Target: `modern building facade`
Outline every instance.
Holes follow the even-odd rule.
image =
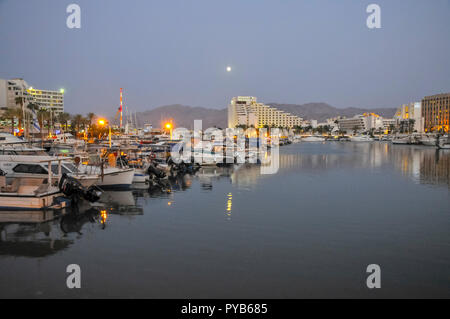
[[[302,125],[303,119],[301,118],[273,107],[266,105],[262,103],[258,103],[256,97],[242,96],[234,97],[228,107],[228,127],[233,128],[242,125],[249,127],[261,128],[266,126],[273,127],[293,128],[293,127]]]
[[[449,132],[449,124],[450,102],[450,92],[445,94],[439,94],[431,96],[427,96],[423,98],[421,103],[422,109],[421,108],[422,116],[424,119],[424,132]]]
[[[53,110],[54,114],[59,114],[64,112],[64,90],[62,89],[59,91],[42,90],[31,88],[30,87],[27,91],[28,94],[33,97],[33,101],[40,106],[41,109]]]
[[[23,104],[26,105],[34,99],[28,95],[26,91],[29,87],[26,81],[17,77],[16,79],[7,80],[5,79],[0,79],[0,109],[5,110],[3,109],[17,107],[21,103],[16,101],[17,97],[21,99]]]
[[[404,126],[404,122],[408,121],[413,120],[414,122],[413,130],[420,133],[424,132],[424,120],[422,116],[421,106],[421,102],[415,102],[413,103],[405,104],[399,107],[394,117],[397,122],[396,124],[399,126]]]
[[[26,81],[20,78],[6,80],[0,78],[0,109],[3,110],[7,108],[19,107],[21,104],[26,105],[33,103],[37,104],[40,108],[44,108],[48,110],[52,110],[56,115],[64,111],[64,90],[56,91],[44,90],[40,90],[30,87]],[[17,98],[21,98],[21,102],[16,101]]]
[[[343,118],[338,120],[339,130],[349,133],[352,132],[363,132],[380,129],[384,126],[383,122],[383,118],[378,115],[374,113],[365,113],[361,115],[356,115],[351,118]]]

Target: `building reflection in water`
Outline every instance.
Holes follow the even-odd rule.
[[[402,145],[393,145],[389,143],[348,143],[329,143],[328,147],[322,145],[306,146],[291,145],[291,152],[280,152],[280,167],[277,174],[288,174],[294,171],[315,174],[323,174],[333,170],[346,168],[361,169],[375,169],[383,167],[391,167],[406,177],[410,178],[419,183],[427,184],[446,185],[450,186],[450,151],[440,150],[430,147]],[[272,175],[262,175],[259,166],[244,164],[237,168],[231,175],[232,183],[244,188],[249,188],[266,179],[270,179]]]

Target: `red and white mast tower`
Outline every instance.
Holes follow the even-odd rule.
[[[123,90],[124,89],[120,88],[120,105],[119,109],[120,115],[120,126],[118,127],[122,128],[123,118],[122,114],[123,106]]]

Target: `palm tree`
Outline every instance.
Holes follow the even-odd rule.
[[[88,119],[88,123],[90,127],[93,123],[93,121],[96,115],[95,114],[91,112],[92,113],[88,113],[86,117]]]
[[[97,116],[93,113],[91,112],[87,114],[87,117],[89,128],[88,130],[90,131],[93,124],[94,118]]]
[[[22,114],[22,111],[18,108],[7,108],[2,115],[2,118],[5,119],[9,119],[11,122],[11,134],[14,134],[15,118],[21,118]],[[19,126],[20,128],[20,123]]]
[[[63,112],[58,115],[58,121],[62,126],[64,123],[65,131],[67,131],[67,129],[68,121],[69,121],[71,117],[69,113],[67,113]]]
[[[83,116],[79,114],[75,114],[77,115],[73,116],[73,123],[76,129],[76,133],[78,134],[80,127],[80,126],[83,122]]]
[[[29,114],[26,114],[27,122],[27,132],[29,135],[30,129],[30,125],[33,121],[33,116],[29,113],[32,113],[37,111],[40,109],[40,105],[36,103],[32,102],[29,102],[26,107],[30,112],[26,112]]]
[[[41,128],[41,136],[42,138],[44,127],[44,121],[46,121],[48,122],[50,118],[50,113],[48,110],[44,109],[40,109],[37,113],[37,117],[39,124],[39,125]],[[48,125],[48,136],[50,133],[50,125]]]
[[[19,97],[19,96],[15,98],[15,103],[16,105],[20,105],[22,108],[24,104],[24,99],[23,97]]]

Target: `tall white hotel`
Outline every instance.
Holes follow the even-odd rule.
[[[263,104],[264,103],[258,103],[256,97],[242,96],[234,97],[228,107],[228,128],[234,128],[241,125],[249,127],[261,128],[265,126],[276,127],[291,128],[295,126],[301,126],[303,119],[291,114]]]

